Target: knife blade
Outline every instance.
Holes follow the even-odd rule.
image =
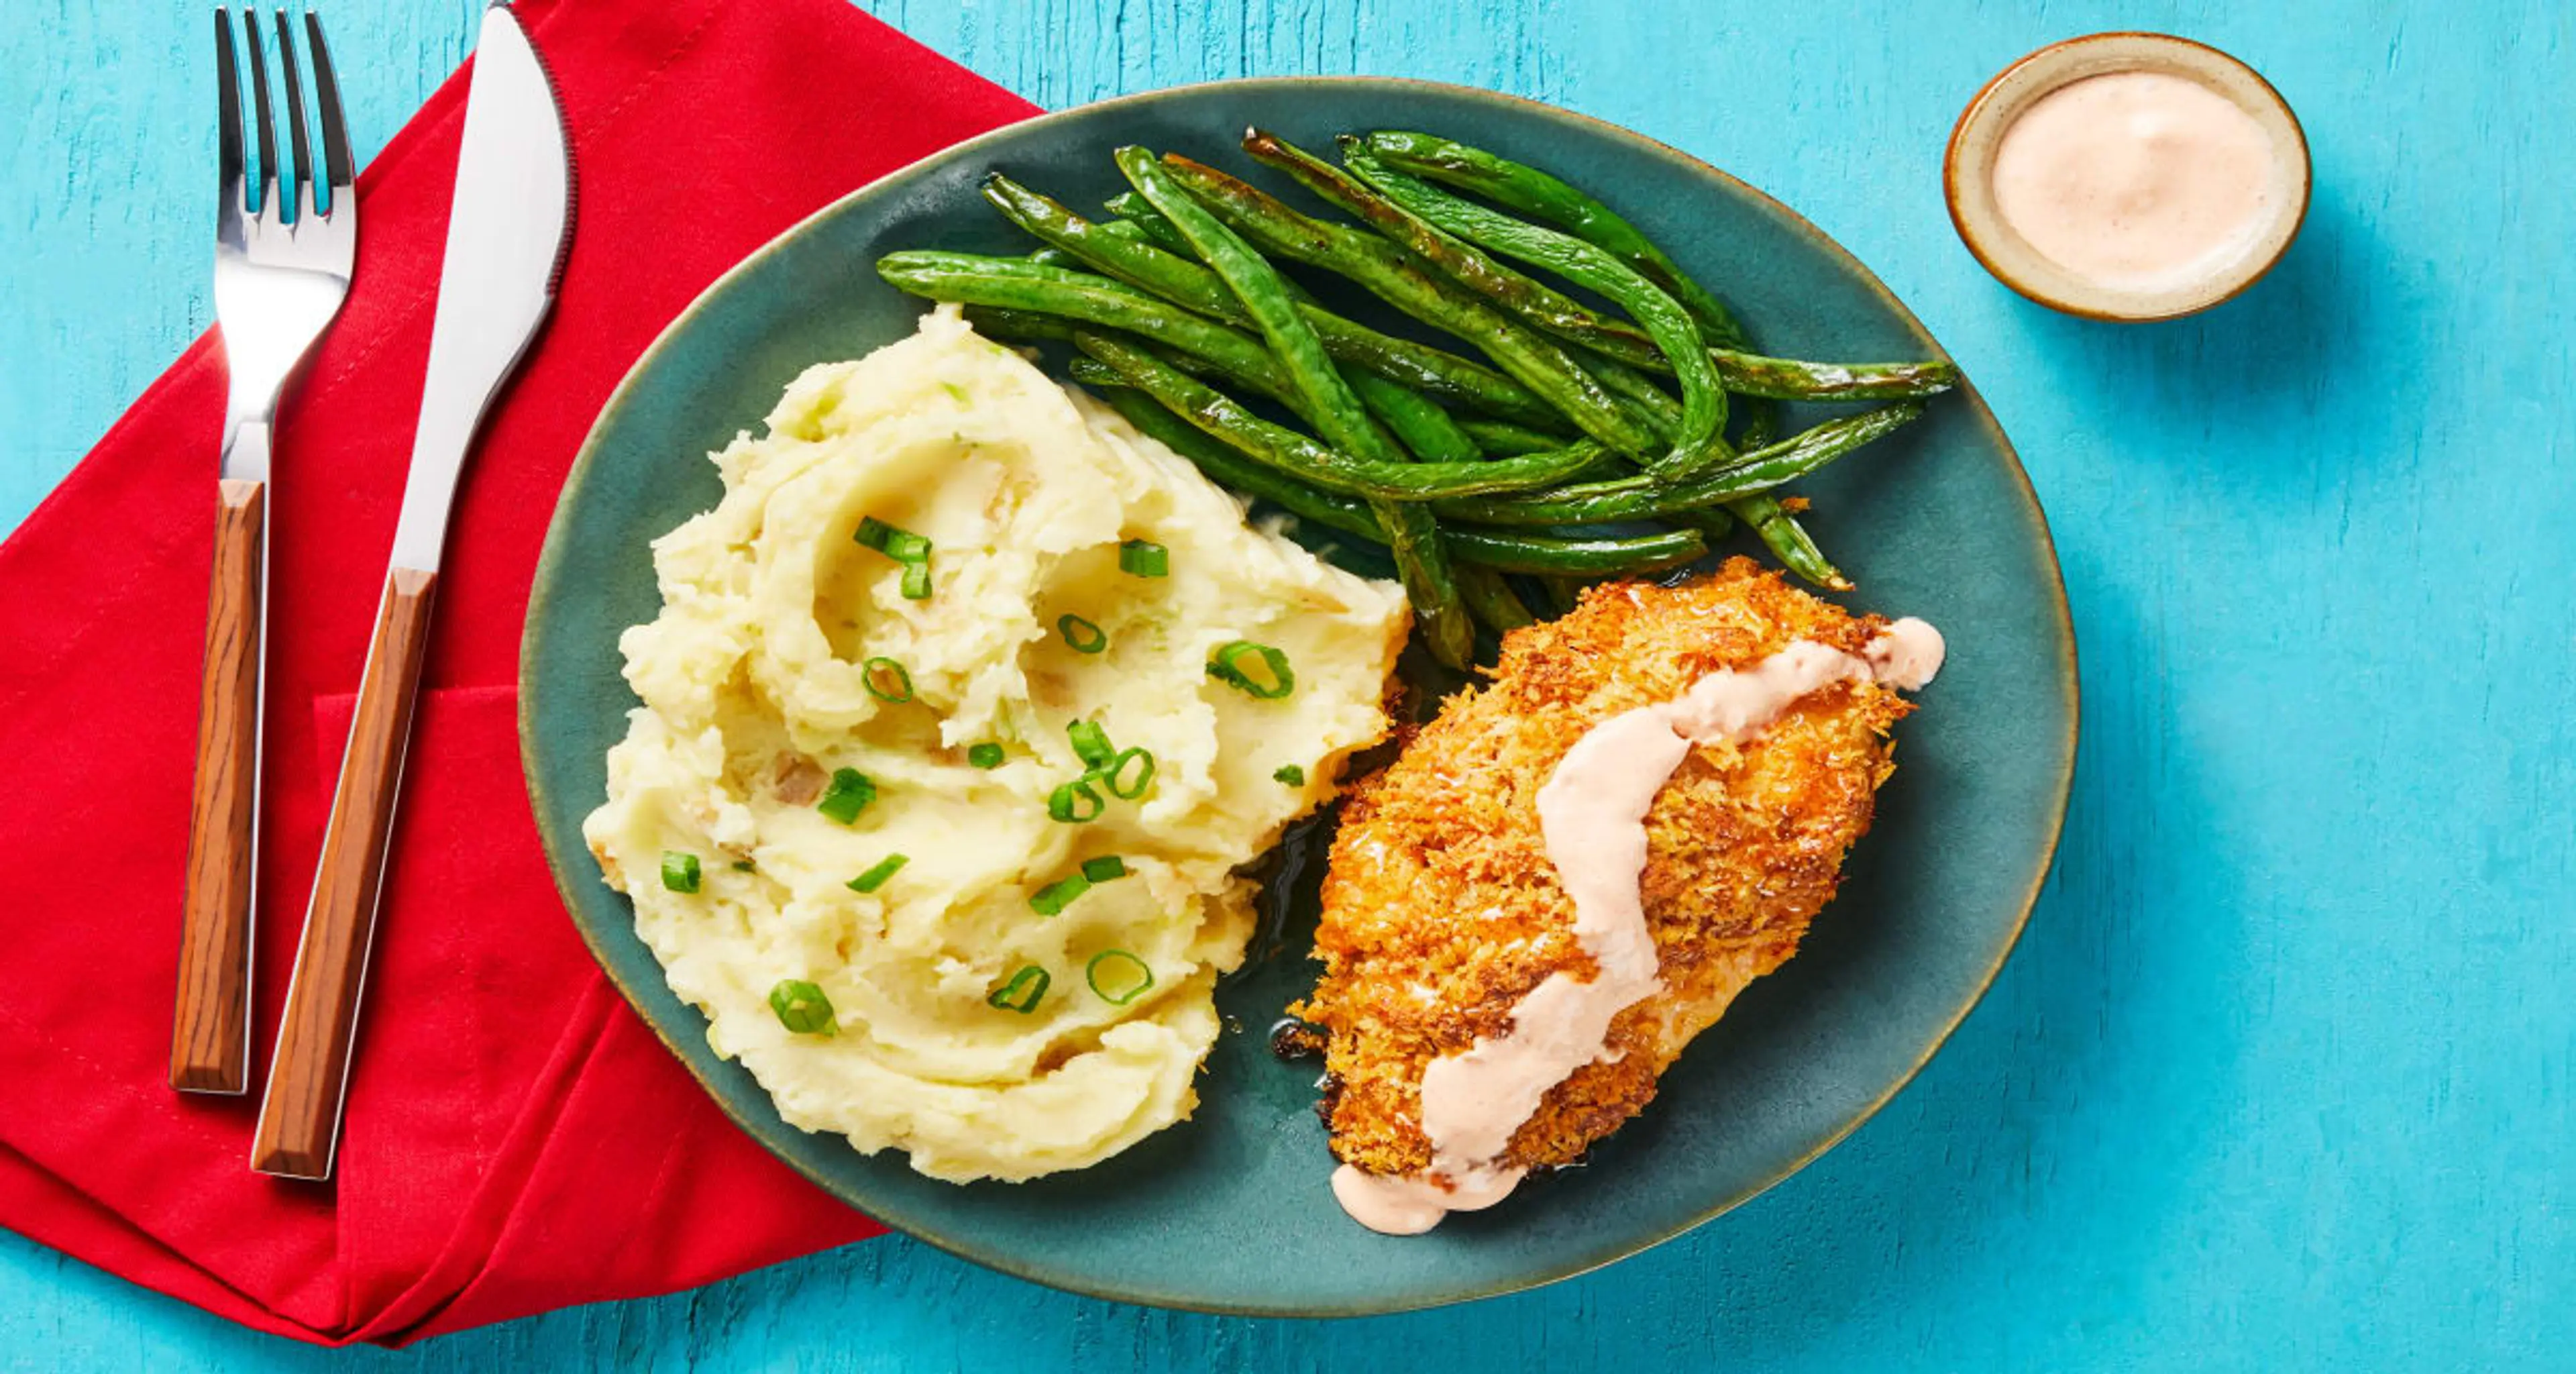
[[[570,241],[575,193],[569,143],[552,80],[514,13],[498,2],[484,13],[474,60],[420,412],[387,574],[254,1137],[251,1167],[261,1173],[320,1180],[332,1173],[357,1020],[448,519],[475,432],[547,315]]]

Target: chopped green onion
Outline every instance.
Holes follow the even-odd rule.
[[[894,527],[871,516],[862,519],[854,535],[854,540],[864,546],[883,552],[891,536],[901,532]]]
[[[1295,676],[1287,656],[1276,647],[1238,639],[1220,647],[1207,666],[1207,674],[1259,699],[1272,700],[1288,697],[1294,690]],[[1258,656],[1270,680],[1266,685],[1245,673],[1238,662],[1247,655]]]
[[[1106,855],[1083,861],[1080,869],[1082,876],[1091,884],[1098,884],[1127,876],[1129,871],[1119,855]]]
[[[1118,753],[1101,775],[1110,792],[1120,799],[1133,800],[1142,796],[1151,784],[1156,772],[1156,760],[1150,752],[1140,747],[1133,747]],[[1141,768],[1136,771],[1132,784],[1122,783],[1131,762],[1141,763]]]
[[[801,1034],[831,1034],[837,1030],[837,1020],[831,1003],[821,987],[809,981],[783,978],[769,992],[768,1001],[781,1023],[790,1031]]]
[[[966,757],[971,766],[985,770],[997,768],[1005,761],[1005,751],[1000,744],[990,741],[973,744],[968,748]]]
[[[1067,729],[1072,746],[1079,759],[1088,766],[1098,769],[1110,764],[1118,755],[1102,725],[1085,719],[1069,722]]]
[[[1097,818],[1105,808],[1105,802],[1087,778],[1061,784],[1049,795],[1048,810],[1050,818],[1059,822],[1076,823],[1087,822]]]
[[[1086,981],[1094,992],[1112,1005],[1126,1006],[1154,985],[1152,970],[1142,959],[1124,950],[1112,949],[1093,956],[1086,966]],[[1103,965],[1108,965],[1112,982],[1122,988],[1114,993],[1103,985]],[[1121,979],[1119,974],[1131,968],[1133,977]]]
[[[1044,886],[1031,896],[1030,905],[1039,915],[1050,917],[1057,915],[1073,901],[1089,890],[1091,882],[1078,872],[1065,878]]]
[[[901,579],[900,594],[905,600],[927,600],[931,594],[931,578],[926,553],[920,561],[906,563]]]
[[[1025,1014],[1031,1013],[1049,988],[1052,976],[1044,969],[1035,965],[1027,965],[1016,971],[1009,980],[989,994],[987,1000],[989,1006]]]
[[[962,404],[970,403],[970,396],[964,388],[953,382],[943,382],[942,386],[951,397]]]
[[[900,662],[888,657],[879,656],[866,659],[863,664],[863,684],[868,692],[879,700],[894,704],[908,703],[914,700],[914,689],[907,670]],[[890,681],[892,686],[881,685]]]
[[[1130,539],[1120,544],[1119,563],[1121,571],[1130,575],[1145,578],[1160,578],[1168,576],[1168,550],[1163,546],[1146,540]]]
[[[667,890],[680,893],[698,893],[701,885],[701,867],[699,858],[694,854],[666,851],[661,858],[661,882]]]
[[[871,778],[855,769],[843,768],[835,770],[826,790],[816,804],[816,809],[826,817],[844,825],[853,824],[858,817],[877,797],[877,789]]]
[[[1274,779],[1288,786],[1301,787],[1305,785],[1306,779],[1305,772],[1301,765],[1289,764],[1281,767],[1274,772]]]
[[[846,885],[854,891],[865,894],[875,892],[908,863],[908,856],[897,852],[883,859]]]
[[[757,865],[753,860],[736,860],[731,866],[734,871],[748,873],[757,871]]]
[[[1108,636],[1097,624],[1083,618],[1069,613],[1059,617],[1058,628],[1065,643],[1079,653],[1096,655],[1108,647]]]

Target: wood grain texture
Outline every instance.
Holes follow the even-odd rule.
[[[436,573],[397,568],[389,575],[373,633],[284,1012],[252,1146],[250,1166],[261,1172],[311,1180],[329,1177],[336,1147],[346,1082],[376,918],[377,899],[399,792],[434,596]]]
[[[395,1352],[323,1353],[256,1336],[11,1237],[0,1237],[0,1369],[950,1371],[1037,1368],[1354,1374],[1364,1370],[2403,1369],[2564,1370],[2576,1339],[2576,747],[2576,332],[2576,181],[2566,174],[2576,9],[2544,1],[2332,0],[2288,7],[2201,0],[1964,0],[1922,20],[1880,3],[1642,6],[1611,0],[877,0],[870,8],[988,76],[1049,105],[1223,75],[1361,71],[1454,80],[1546,98],[1659,136],[1791,202],[1884,276],[1965,364],[2016,441],[2053,519],[2082,643],[2086,736],[2063,854],[2027,937],[1993,992],[1913,1087],[1841,1147],[1766,1196],[1671,1245],[1577,1281],[1463,1309],[1329,1326],[1148,1312],[1041,1291],[892,1238],[682,1294],[553,1314]],[[2301,114],[2316,158],[2317,198],[2303,236],[2274,278],[2212,315],[2153,327],[2104,326],[2050,316],[1985,277],[1950,232],[1939,198],[1939,152],[1961,104],[1992,72],[2043,42],[2105,28],[2157,28],[2219,44],[2262,68]],[[28,510],[208,317],[203,210],[211,150],[199,7],[33,0],[0,16],[0,100],[26,131],[0,154],[0,359],[0,524]],[[465,51],[475,0],[330,0],[326,13],[360,151],[372,151]]]
[[[266,486],[261,482],[228,478],[220,482],[209,597],[170,1066],[170,1085],[184,1091],[237,1095],[247,1086],[248,1012],[256,852],[264,608]]]

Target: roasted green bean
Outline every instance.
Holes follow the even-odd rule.
[[[1826,556],[1804,528],[1778,499],[1766,493],[1730,501],[1729,508],[1739,519],[1750,526],[1785,566],[1809,582],[1837,591],[1850,591],[1853,585]]]
[[[1507,373],[1547,401],[1585,433],[1618,450],[1643,457],[1656,451],[1655,440],[1560,344],[1496,312],[1459,288],[1435,277],[1398,248],[1365,231],[1312,219],[1236,178],[1172,153],[1163,159],[1167,171],[1217,217],[1273,253],[1344,275],[1401,311],[1470,342]]]
[[[1729,311],[1630,223],[1592,197],[1543,172],[1455,142],[1404,134],[1372,134],[1366,147],[1388,164],[1473,190],[1498,203],[1557,224],[1575,236],[1617,256],[1678,298],[1700,321],[1714,343],[1740,353],[1751,353],[1751,341]],[[1839,590],[1851,586],[1794,516],[1766,493],[1730,501],[1733,516],[1752,527],[1784,565],[1808,580]],[[1747,444],[1767,444],[1778,422],[1768,405],[1751,408],[1744,437]]]
[[[1956,366],[1943,361],[1839,364],[1772,357],[1714,347],[1710,354],[1727,389],[1741,395],[1786,400],[1821,401],[1897,400],[1927,397],[1953,389],[1959,380]]]
[[[986,178],[983,194],[1008,218],[1052,247],[1127,283],[1185,307],[1236,324],[1253,324],[1253,317],[1213,270],[1141,241],[1131,220],[1094,225],[1059,204],[996,173]],[[1437,405],[1395,382],[1354,368],[1346,378],[1363,403],[1413,452],[1427,461],[1461,461],[1478,456],[1480,450]],[[1302,302],[1296,307],[1335,360],[1353,361],[1403,343]]]
[[[1470,417],[1458,421],[1460,427],[1484,453],[1503,456],[1547,451],[1562,446],[1565,442],[1561,437],[1543,433],[1504,421]]]
[[[1564,486],[1541,492],[1436,502],[1433,509],[1444,518],[1496,526],[1545,526],[1601,524],[1648,518],[1669,518],[1764,492],[1813,472],[1917,418],[1923,411],[1919,402],[1899,402],[1870,412],[1827,421],[1774,446],[1742,455],[1737,461],[1685,482],[1667,484],[1641,475]]]
[[[1465,200],[1378,162],[1355,139],[1345,145],[1348,175],[1270,139],[1266,153],[1302,170],[1302,179],[1331,182],[1355,204],[1370,199],[1351,174],[1376,190],[1383,212],[1371,222],[1411,220],[1434,232],[1414,236],[1427,246],[1440,247],[1438,235],[1460,250],[1470,243],[1554,273],[1615,301],[1642,325],[1679,381],[1683,397],[1672,450],[1646,463],[1654,474],[1679,481],[1731,458],[1725,439],[1726,395],[1695,320],[1675,298],[1610,253],[1579,238],[1530,224]],[[1466,249],[1432,259],[1468,287],[1503,305],[1526,294],[1528,278],[1471,270],[1483,256]]]
[[[1629,366],[1670,373],[1674,367],[1645,329],[1601,314],[1476,250],[1479,240],[1458,225],[1431,218],[1381,180],[1392,168],[1369,153],[1365,142],[1345,135],[1341,141],[1348,169],[1376,200],[1348,199],[1302,175],[1301,181],[1390,234],[1461,282],[1532,324]],[[1944,362],[1835,363],[1776,357],[1711,345],[1707,351],[1727,392],[1785,400],[1891,400],[1936,395],[1956,385],[1956,367]],[[1247,140],[1246,148],[1265,161],[1272,161]]]
[[[1290,390],[1286,376],[1260,340],[1109,278],[1010,259],[913,249],[889,254],[877,260],[878,274],[900,290],[934,300],[1064,317],[1132,332],[1207,359],[1236,377],[1277,396]]]
[[[1610,320],[1547,285],[1495,260],[1456,231],[1435,223],[1390,196],[1354,161],[1348,173],[1266,131],[1254,128],[1243,138],[1243,148],[1255,159],[1283,171],[1322,198],[1358,218],[1480,296],[1534,326],[1601,353],[1637,365],[1653,367],[1663,363],[1662,353],[1648,333],[1627,322]],[[1356,139],[1342,138],[1347,160]]]
[[[1443,411],[1411,392],[1366,372],[1348,376],[1354,390],[1405,446],[1426,461],[1469,461],[1481,455],[1482,447]],[[988,337],[1018,341],[1073,341],[1085,326],[1064,317],[982,307],[967,307],[966,318]],[[1068,367],[1074,380],[1094,385],[1126,385],[1125,379],[1107,366],[1087,357],[1076,357]],[[1156,357],[1193,376],[1223,375],[1221,371],[1205,359],[1166,347],[1155,347]],[[1564,439],[1506,426],[1502,427],[1536,442],[1510,449],[1509,455],[1556,451],[1567,444]]]
[[[987,178],[982,194],[1008,218],[1046,244],[1072,254],[1100,272],[1189,309],[1239,325],[1251,321],[1218,278],[1200,263],[1149,244],[1113,236],[1104,241],[1104,226],[1085,220],[1054,200],[997,175]],[[1433,347],[1380,332],[1303,301],[1299,308],[1336,360],[1456,405],[1469,406],[1526,422],[1561,427],[1565,421],[1544,400],[1501,373]]]
[[[1305,411],[1327,442],[1373,467],[1400,469],[1408,456],[1377,422],[1335,364],[1276,268],[1172,181],[1149,150],[1133,145],[1116,150],[1114,160],[1133,187],[1170,221],[1249,314],[1306,404]],[[1426,510],[1401,508],[1374,490],[1373,512],[1388,532],[1389,544],[1432,656],[1453,667],[1464,668],[1474,658],[1473,631],[1434,518]],[[1102,359],[1120,367],[1114,355]],[[1398,398],[1398,409],[1413,414]]]
[[[1222,486],[1269,503],[1302,519],[1382,544],[1386,536],[1365,501],[1353,496],[1320,490],[1215,441],[1137,389],[1120,387],[1103,390],[1102,398],[1144,433],[1170,447]],[[1504,530],[1452,527],[1445,530],[1451,552],[1463,562],[1512,571],[1579,576],[1605,576],[1670,568],[1704,555],[1707,547],[1697,534],[1682,530],[1622,538],[1564,539]]]
[[[1484,454],[1480,446],[1447,411],[1417,393],[1375,375],[1354,370],[1346,377],[1362,402],[1413,455],[1424,462],[1461,462],[1475,460]],[[1551,448],[1563,447],[1562,439],[1547,445]]]
[[[1254,415],[1220,393],[1139,348],[1103,335],[1084,333],[1075,342],[1087,354],[1119,372],[1127,383],[1157,400],[1204,433],[1250,456],[1329,490],[1408,503],[1458,496],[1544,489],[1598,466],[1604,454],[1598,445],[1582,441],[1556,452],[1503,459],[1447,463],[1362,460]]]
[[[1707,547],[1698,533],[1679,529],[1632,536],[1546,538],[1460,525],[1444,527],[1452,551],[1460,560],[1511,572],[1605,576],[1659,571],[1691,562],[1706,555]]]
[[[1106,208],[1121,221],[1133,224],[1153,243],[1171,252],[1185,254],[1190,252],[1187,241],[1168,220],[1139,194],[1131,190],[1117,194],[1106,202]]]
[[[1379,131],[1366,138],[1366,149],[1387,165],[1476,193],[1506,208],[1537,218],[1614,254],[1674,296],[1696,318],[1712,342],[1735,351],[1753,351],[1748,337],[1724,304],[1690,278],[1633,225],[1597,199],[1544,172],[1457,142],[1419,133]]]
[[[1458,581],[1461,593],[1471,613],[1498,635],[1535,623],[1535,619],[1498,570],[1488,565],[1470,564],[1459,568]]]
[[[1453,141],[1414,133],[1382,132],[1368,136],[1365,147],[1386,165],[1475,192],[1499,204],[1553,224],[1572,235],[1612,253],[1671,293],[1696,317],[1712,343],[1745,354],[1754,349],[1749,337],[1718,298],[1697,284],[1639,230],[1600,201],[1546,173]],[[1777,557],[1800,575],[1837,590],[1849,586],[1794,517],[1765,495],[1741,499],[1730,507],[1737,518],[1754,527]],[[1767,446],[1777,422],[1769,405],[1749,407],[1744,440],[1748,446]]]

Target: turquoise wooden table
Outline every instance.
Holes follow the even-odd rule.
[[[2062,857],[2018,955],[1952,1044],[1890,1108],[1804,1174],[1683,1240],[1589,1278],[1468,1308],[1337,1325],[1204,1319],[1058,1296],[889,1238],[665,1299],[559,1313],[391,1352],[333,1356],[250,1334],[0,1234],[0,1368],[85,1368],[1254,1369],[2450,1368],[2568,1370],[2576,1360],[2576,339],[2576,179],[2568,176],[2576,21],[2558,4],[1963,3],[1901,27],[1883,3],[1633,5],[1610,0],[1138,0],[878,0],[878,14],[1047,106],[1179,82],[1254,73],[1381,72],[1482,84],[1571,106],[1679,144],[1791,202],[1875,268],[1966,364],[2017,441],[2055,525],[2083,650],[2084,749]],[[2318,186],[2306,232],[2276,275],[2207,317],[2150,328],[2078,323],[2013,298],[1972,263],[1942,216],[1937,161],[1951,119],[1986,75],[2045,40],[2107,27],[2159,27],[2220,44],[2265,70],[2307,122]],[[211,103],[200,4],[28,0],[0,17],[0,104],[25,131],[1,157],[0,529],[20,519],[209,314],[205,247]],[[362,146],[377,145],[464,55],[473,0],[334,0],[329,15]]]

